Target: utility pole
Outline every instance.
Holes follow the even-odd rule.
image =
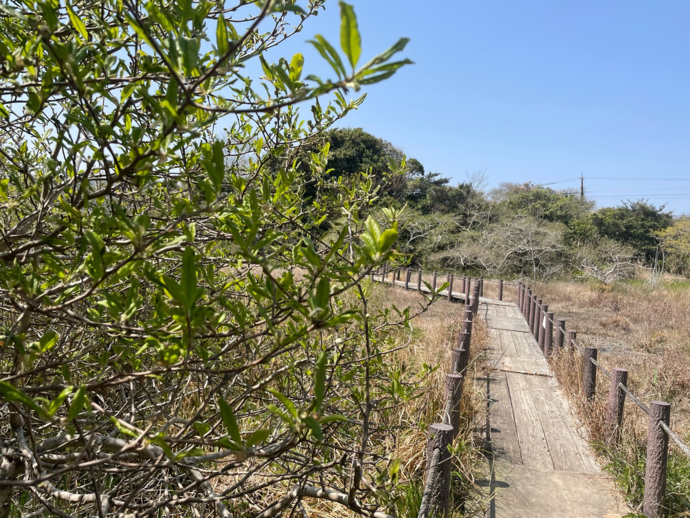
[[[584,198],[584,176],[582,172],[581,175],[581,179],[580,177],[581,182],[580,193],[581,198]]]

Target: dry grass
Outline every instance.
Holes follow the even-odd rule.
[[[426,432],[430,424],[441,422],[444,403],[443,384],[450,365],[452,348],[457,346],[457,336],[461,327],[464,305],[441,300],[434,303],[428,310],[412,320],[412,332],[408,333],[409,345],[398,353],[396,360],[402,365],[418,370],[424,363],[435,368],[425,381],[425,397],[409,402],[401,412],[401,419],[417,424],[401,433],[393,455],[402,460],[401,487],[408,483],[414,487],[413,493],[403,489],[398,497],[413,501],[415,496],[421,497],[422,484],[426,462]],[[456,503],[456,515],[462,515],[481,505],[479,493],[474,490],[474,475],[478,472],[482,447],[481,440],[474,427],[485,411],[484,397],[476,377],[483,368],[483,356],[489,340],[488,330],[482,321],[477,321],[473,328],[471,365],[463,386],[461,429],[454,446],[454,470],[457,474],[453,480],[453,491]],[[372,304],[381,307],[387,305],[401,309],[410,306],[413,314],[422,300],[420,294],[398,288],[385,288],[377,285]],[[407,502],[414,505],[408,507],[404,504],[397,516],[416,515],[414,502]],[[407,338],[401,335],[401,341]]]
[[[686,442],[690,441],[690,289],[679,289],[677,284],[667,284],[653,290],[640,283],[625,283],[611,287],[593,284],[566,282],[551,282],[533,286],[533,291],[543,298],[557,318],[566,318],[568,329],[577,330],[577,342],[582,346],[598,347],[598,361],[608,370],[615,367],[628,369],[628,386],[644,402],[655,400],[668,401],[672,406],[671,426]],[[630,505],[638,508],[643,494],[644,454],[648,422],[646,414],[629,401],[626,405],[621,445],[616,450],[599,449],[602,459],[627,495]],[[585,404],[582,382],[582,356],[576,351],[572,354],[564,352],[551,359],[551,364],[561,384],[569,394],[573,407],[585,424],[593,442],[600,446],[604,439],[609,380],[599,371],[597,377],[597,395],[593,402]],[[671,443],[671,457],[668,473],[669,516],[689,516],[690,494],[690,464],[676,446]]]

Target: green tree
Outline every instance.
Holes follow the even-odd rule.
[[[591,219],[601,235],[630,246],[648,262],[654,259],[659,243],[658,233],[671,225],[673,221],[673,213],[664,211],[664,206],[657,207],[643,200],[633,202],[629,201],[619,207],[611,208],[603,208],[592,214]]]
[[[686,217],[681,217],[674,221],[672,225],[658,232],[657,235],[666,254],[666,266],[678,273],[688,274],[690,271],[690,218]]]
[[[304,198],[306,184],[327,185],[328,148],[318,149],[308,158],[307,173],[294,165],[300,148],[362,101],[345,101],[346,93],[387,78],[409,61],[391,59],[407,44],[405,39],[360,67],[360,36],[352,7],[341,2],[340,51],[318,34],[310,42],[333,68],[333,80],[309,75],[301,53],[269,64],[264,54],[299,32],[324,4],[323,0],[250,2],[91,0],[30,2],[10,0],[0,6],[0,391],[0,440],[0,517],[45,513],[52,516],[219,516],[274,515],[302,499],[325,498],[367,517],[388,504],[390,456],[384,445],[395,441],[391,409],[416,392],[414,379],[402,382],[385,359],[390,342],[386,316],[368,308],[367,273],[390,259],[397,236],[397,214],[391,210],[383,228],[365,216],[380,187],[369,174],[352,174],[348,187],[319,189],[317,199]],[[336,209],[345,217],[326,240],[319,226]],[[308,122],[299,115],[299,102],[313,105]],[[254,61],[262,68],[262,78],[251,76]],[[324,107],[316,101],[330,93],[335,97]],[[279,167],[266,166],[280,157]]]
[[[585,218],[594,206],[591,201],[582,198],[569,191],[557,191],[547,187],[527,183],[520,185],[508,184],[503,186],[500,192],[500,203],[504,205],[504,209],[512,213],[518,213],[552,222],[558,222],[568,224],[572,221]]]

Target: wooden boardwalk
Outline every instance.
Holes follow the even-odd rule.
[[[559,518],[621,517],[629,512],[613,488],[611,478],[601,473],[587,444],[578,432],[578,427],[565,398],[526,322],[515,304],[483,299],[479,314],[489,325],[491,338],[490,359],[493,370],[486,381],[488,406],[487,430],[493,455],[489,459],[486,479],[479,482],[491,499],[486,517],[494,518]]]

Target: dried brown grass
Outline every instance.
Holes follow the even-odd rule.
[[[628,283],[605,288],[598,285],[570,282],[551,282],[533,286],[533,291],[543,298],[557,318],[566,318],[568,329],[577,330],[577,341],[580,345],[597,347],[599,363],[609,370],[616,367],[628,369],[628,387],[645,403],[655,400],[668,401],[672,406],[671,426],[686,442],[690,442],[690,301],[690,289],[679,290],[670,285],[651,290],[640,284]],[[615,450],[602,447],[606,433],[606,411],[610,382],[604,374],[597,370],[597,389],[594,401],[585,402],[582,377],[583,367],[582,355],[577,351],[561,351],[550,360],[557,377],[569,396],[572,406],[585,425],[591,441],[598,445],[602,463],[613,473],[632,506],[639,506],[643,492],[644,451],[648,424],[648,416],[628,399],[626,404],[621,444]],[[689,465],[678,448],[671,441],[668,488],[670,505],[667,516],[690,516],[690,511],[682,511],[690,496],[686,470]]]

